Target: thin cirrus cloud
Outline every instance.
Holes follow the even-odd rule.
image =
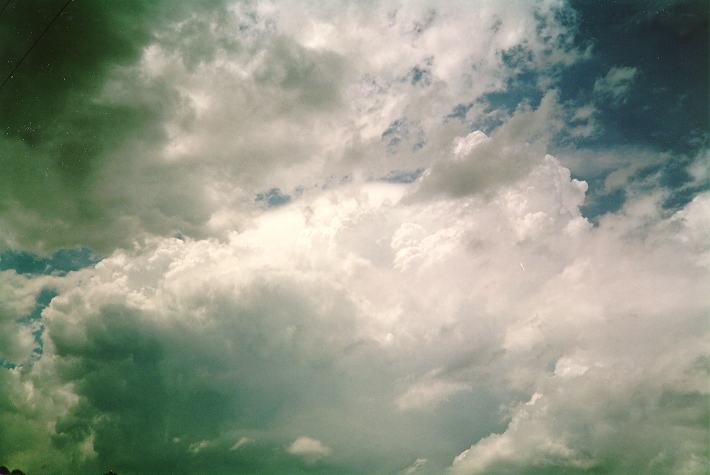
[[[2,118],[7,133],[1,138],[0,279],[0,462],[35,472],[70,471],[93,474],[110,466],[120,473],[420,473],[424,474],[589,473],[703,473],[707,460],[707,289],[710,261],[707,147],[699,140],[690,153],[659,149],[651,143],[592,145],[610,134],[603,110],[628,107],[654,73],[626,60],[607,65],[592,39],[583,37],[586,9],[563,2],[375,2],[365,4],[264,2],[126,4],[102,11],[77,1],[0,97],[16,114]],[[32,7],[12,2],[2,22],[16,21],[27,30],[53,8],[52,2]],[[569,96],[566,73],[596,64],[579,96]],[[83,54],[51,42],[51,37],[75,45],[78,27],[98,43],[83,45]],[[41,69],[41,59],[54,66],[33,84],[29,76]]]

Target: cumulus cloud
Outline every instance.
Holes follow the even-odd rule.
[[[504,8],[496,2],[481,1],[474,9],[466,3],[389,2],[347,5],[332,1],[321,4],[263,2],[173,6],[170,2],[106,13],[85,5],[72,5],[54,32],[2,96],[15,111],[6,115],[11,133],[2,138],[3,157],[25,157],[19,167],[17,159],[4,158],[2,243],[48,252],[59,246],[87,245],[103,254],[151,235],[182,234],[204,239],[243,226],[255,209],[255,194],[277,187],[287,193],[358,174],[381,177],[394,170],[427,166],[432,155],[461,132],[462,123],[443,120],[455,107],[475,101],[485,93],[505,89],[505,79],[515,72],[505,59],[507,50],[523,49],[526,53],[518,66],[546,75],[553,67],[573,62],[580,56],[571,41],[575,31],[561,21],[573,14],[562,2],[520,3]],[[37,94],[26,90],[45,56],[66,73],[54,73],[36,102],[12,99]],[[102,56],[101,42],[62,37],[69,45],[56,57],[52,40],[64,30],[116,39]],[[8,9],[8,14],[31,18],[33,6],[18,5]],[[92,25],[89,33],[70,22]],[[414,73],[428,80],[411,80]],[[88,49],[83,56],[76,43]]]
[[[9,266],[0,271],[0,458],[29,472],[70,471],[97,472],[111,466],[120,472],[505,474],[510,473],[701,473],[707,464],[707,284],[710,280],[709,193],[704,189],[706,153],[683,162],[690,198],[672,207],[660,168],[676,155],[630,148],[554,151],[560,136],[586,137],[595,133],[595,102],[573,107],[554,85],[561,70],[586,56],[574,42],[576,16],[564,2],[469,2],[277,3],[264,1],[166,10],[159,3],[140,14],[166,17],[135,26],[137,38],[114,56],[88,63],[101,72],[51,106],[53,117],[79,124],[86,150],[76,156],[63,129],[50,129],[32,146],[23,142],[19,129],[0,138],[1,150],[39,160],[14,163],[1,179],[0,241],[44,251],[75,242],[101,251],[103,258],[57,272],[21,273]],[[617,67],[589,88],[622,104],[637,72]],[[506,92],[521,75],[530,76],[531,99],[495,109],[491,93]],[[618,208],[589,219],[582,210],[596,194],[621,190],[627,194]],[[125,111],[126,126],[109,142],[114,125],[100,118],[107,111]],[[56,147],[77,158],[80,180],[50,152]],[[123,35],[119,22],[105,26],[110,34]],[[86,10],[76,10],[74,22],[90,16]]]
[[[571,469],[593,469],[594,463],[569,448],[564,442],[557,439],[554,432],[550,433],[540,427],[536,427],[531,423],[525,424],[524,433],[520,434],[519,427],[524,420],[528,419],[536,406],[543,405],[540,401],[543,397],[540,393],[535,393],[514,415],[506,432],[502,435],[494,434],[483,439],[470,448],[458,455],[453,462],[452,473],[465,474],[474,474],[485,473],[517,466],[530,467],[554,467],[558,470]]]
[[[708,196],[699,196],[675,215],[663,216],[658,197],[641,197],[593,227],[578,213],[586,187],[549,155],[518,182],[499,187],[490,197],[469,196],[408,203],[405,198],[416,191],[416,184],[350,183],[268,211],[244,231],[231,233],[228,240],[159,239],[131,250],[117,251],[93,267],[59,278],[63,286],[43,314],[48,329],[44,355],[29,372],[12,376],[24,382],[14,387],[53,420],[52,443],[100,465],[111,461],[129,469],[164,466],[164,453],[171,453],[176,467],[250,467],[254,457],[280,446],[288,453],[325,455],[325,445],[301,434],[320,433],[331,450],[326,460],[342,470],[366,471],[375,466],[401,470],[419,456],[428,459],[426,469],[439,472],[452,462],[455,473],[504,473],[512,467],[548,467],[571,470],[604,467],[615,474],[637,465],[659,473],[681,469],[688,460],[702,461],[704,394],[703,298],[708,271],[708,244],[702,233]],[[455,449],[468,442],[473,447],[462,455]],[[65,387],[66,397],[56,399],[56,387]],[[306,462],[323,464],[326,458],[310,457]]]
[[[497,129],[493,137],[489,139],[482,131],[475,131],[455,142],[453,153],[445,155],[440,161],[436,162],[422,180],[420,191],[422,195],[443,194],[458,195],[480,193],[518,179],[526,175],[544,155],[545,147],[553,134],[560,126],[560,112],[556,91],[550,91],[543,97],[537,109],[533,110],[529,107],[523,106],[503,125]]]

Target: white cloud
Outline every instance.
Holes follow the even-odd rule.
[[[237,450],[249,444],[254,442],[254,439],[244,436],[242,436],[234,443],[230,449],[231,451]]]
[[[451,397],[459,392],[472,390],[469,384],[451,381],[447,381],[437,380],[433,378],[426,378],[409,387],[404,393],[397,398],[396,403],[399,410],[418,410],[434,406],[446,401]]]
[[[406,468],[402,473],[406,475],[408,475],[413,474],[418,472],[424,467],[427,462],[427,459],[423,458],[420,457],[415,460],[413,464]]]
[[[188,451],[193,454],[196,455],[198,454],[205,449],[210,447],[210,441],[204,440],[198,442],[190,444],[188,448]]]
[[[704,353],[700,323],[706,309],[703,280],[708,278],[708,243],[703,232],[707,197],[702,195],[670,217],[664,217],[657,196],[634,199],[592,228],[578,213],[587,187],[551,156],[542,158],[522,179],[492,189],[490,195],[407,201],[418,186],[352,181],[260,215],[246,230],[231,233],[226,241],[163,239],[112,254],[95,267],[58,279],[60,294],[44,312],[48,328],[45,356],[34,367],[38,379],[68,364],[74,376],[42,382],[30,374],[24,377],[39,401],[56,385],[79,381],[61,407],[90,426],[96,441],[112,433],[112,427],[74,412],[104,404],[92,381],[99,375],[80,363],[136,353],[154,363],[135,374],[155,374],[143,398],[166,391],[175,395],[164,411],[180,422],[204,403],[189,395],[198,389],[219,395],[222,403],[191,425],[205,436],[184,442],[187,453],[209,453],[240,452],[256,445],[243,444],[234,450],[233,428],[247,429],[249,411],[259,411],[264,397],[276,410],[258,440],[277,440],[281,433],[324,433],[334,461],[369,453],[375,458],[386,455],[406,467],[415,451],[436,472],[447,462],[431,450],[440,436],[428,415],[454,413],[472,427],[480,426],[500,405],[513,408],[501,418],[502,430],[483,437],[453,467],[461,473],[481,473],[503,464],[588,467],[607,457],[634,462],[672,448],[684,457],[699,456],[698,439],[672,401],[702,391],[701,373],[693,369]],[[622,420],[647,434],[622,455],[614,452],[613,441],[626,438],[614,411],[631,411],[640,387],[646,404],[655,404],[649,421]],[[326,451],[310,439],[296,439],[291,452]],[[496,393],[494,407],[472,412],[466,405],[489,398]],[[520,392],[545,394],[526,405],[516,401]],[[604,427],[604,436],[586,437],[583,427]],[[670,455],[660,466],[669,468],[679,460]],[[387,441],[394,438],[405,445],[397,448]]]
[[[551,138],[562,129],[577,137],[593,134],[595,110],[591,104],[569,112],[548,85],[556,68],[581,56],[571,45],[573,30],[560,21],[561,2],[480,2],[471,9],[469,2],[371,4],[234,3],[221,15],[193,16],[154,33],[139,62],[114,71],[99,100],[115,105],[163,100],[162,140],[137,137],[112,149],[109,159],[94,171],[98,183],[88,192],[114,219],[98,230],[107,255],[97,266],[67,275],[26,279],[11,272],[0,272],[0,341],[3,357],[21,360],[33,351],[31,336],[14,318],[31,310],[38,290],[50,283],[59,294],[43,312],[45,355],[30,368],[0,371],[0,409],[1,425],[33,447],[19,452],[0,443],[0,454],[10,453],[30,471],[42,471],[36,453],[69,470],[77,460],[85,466],[120,457],[128,472],[161,465],[167,452],[181,469],[196,470],[209,456],[215,467],[234,467],[241,463],[284,463],[326,464],[346,472],[495,474],[528,469],[604,469],[611,473],[697,473],[705,462],[707,375],[707,284],[710,267],[708,193],[701,193],[676,212],[662,208],[667,193],[655,186],[627,186],[637,169],[619,149],[558,159],[548,154]],[[516,71],[540,72],[541,102],[534,107],[523,103],[509,117],[475,103],[484,93],[501,89]],[[578,170],[605,177],[604,191],[626,189],[628,202],[593,225],[580,212],[589,191]],[[632,68],[614,68],[594,88],[621,102],[637,74]],[[255,194],[278,186],[294,199],[274,209],[254,203]],[[422,177],[409,184],[377,181],[394,170],[422,170]],[[488,135],[467,126],[487,113],[503,122]],[[472,103],[463,122],[445,119],[457,105]],[[706,177],[697,160],[690,170],[698,184]],[[564,121],[572,115],[579,130],[571,132]]]
[[[230,230],[246,226],[255,211],[254,194],[276,186],[292,194],[296,190],[324,186],[351,176],[379,177],[398,169],[426,168],[450,146],[451,139],[466,132],[464,123],[445,119],[459,105],[472,103],[488,92],[503,90],[518,66],[536,72],[542,78],[558,66],[575,61],[581,54],[570,43],[575,30],[560,20],[560,13],[572,14],[562,1],[520,2],[508,5],[482,0],[473,8],[466,2],[379,2],[360,4],[284,2],[232,3],[224,10],[205,11],[167,24],[154,31],[138,63],[114,69],[95,103],[112,107],[134,107],[155,112],[161,134],[134,136],[110,149],[93,171],[97,186],[89,187],[90,201],[104,214],[112,217],[106,225],[71,229],[72,235],[82,235],[86,244],[104,253],[146,236],[182,233],[196,238],[225,237]],[[504,62],[506,50],[525,48],[527,60],[514,68]],[[26,214],[8,223],[6,240],[13,239],[12,226],[38,227]],[[412,73],[421,70],[429,77],[428,83],[413,83]],[[475,108],[469,109],[468,122],[488,113]]]
[[[308,459],[315,460],[326,456],[331,453],[331,449],[325,445],[319,440],[304,436],[300,436],[287,448],[287,452],[291,454],[301,456]]]
[[[450,473],[471,475],[483,473],[490,473],[507,466],[529,467],[552,466],[557,468],[580,469],[590,469],[596,465],[595,461],[584,456],[569,447],[553,433],[538,425],[534,419],[537,414],[546,412],[544,397],[536,393],[529,402],[524,404],[515,412],[507,430],[502,434],[493,434],[482,439],[470,448],[460,454],[454,459]]]

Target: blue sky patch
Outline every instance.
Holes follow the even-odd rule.
[[[271,207],[276,207],[281,206],[287,204],[291,201],[291,196],[281,191],[280,188],[272,188],[265,192],[261,192],[256,194],[255,201],[257,202],[266,204],[266,206]]]
[[[645,145],[664,150],[689,153],[705,145],[698,143],[698,137],[705,136],[708,130],[709,95],[708,90],[708,2],[675,2],[666,4],[646,2],[613,2],[614,8],[605,8],[597,2],[574,0],[571,5],[579,12],[579,31],[576,42],[581,49],[592,43],[595,51],[592,57],[569,68],[560,75],[561,100],[591,98],[594,82],[605,75],[613,67],[636,68],[638,75],[622,108],[605,101],[597,101],[604,133],[586,140],[581,144],[588,146],[631,145]]]
[[[396,183],[407,184],[412,183],[418,179],[424,171],[423,167],[413,170],[392,170],[380,180],[391,183]]]
[[[8,250],[0,252],[0,271],[5,270],[13,270],[19,274],[26,274],[47,275],[52,274],[61,275],[87,267],[92,266],[99,262],[102,259],[86,247],[71,249],[61,249],[48,256],[43,256],[26,251]]]
[[[32,334],[35,345],[29,358],[25,361],[20,362],[7,360],[9,359],[0,358],[0,367],[11,369],[21,366],[30,366],[39,359],[40,359],[44,351],[44,338],[45,326],[41,315],[43,310],[48,307],[54,297],[58,295],[55,289],[48,288],[43,288],[35,299],[35,305],[30,313],[21,317],[16,320],[17,324],[32,327]]]

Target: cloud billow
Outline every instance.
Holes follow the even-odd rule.
[[[267,2],[186,4],[128,2],[101,12],[79,1],[71,4],[43,46],[0,96],[16,114],[1,119],[7,132],[0,141],[1,190],[0,357],[18,364],[0,366],[0,460],[34,473],[65,471],[93,474],[110,466],[119,473],[420,473],[424,474],[595,473],[702,474],[707,462],[707,284],[710,279],[706,151],[701,147],[682,162],[683,181],[669,182],[661,166],[678,155],[648,147],[584,149],[578,137],[605,137],[600,107],[623,109],[642,86],[644,71],[619,63],[594,73],[581,100],[570,99],[560,81],[561,72],[587,62],[595,50],[578,46],[578,12],[564,2],[403,2],[362,4]],[[8,9],[8,18],[37,22],[53,10],[51,2]],[[531,94],[512,106],[495,106],[492,93],[509,93],[523,77]],[[624,197],[615,207],[585,216],[589,203],[621,189]],[[97,42],[72,51],[79,24]],[[50,57],[48,76],[29,81]],[[688,198],[671,208],[666,203],[680,192]],[[60,73],[74,80],[55,84]]]

